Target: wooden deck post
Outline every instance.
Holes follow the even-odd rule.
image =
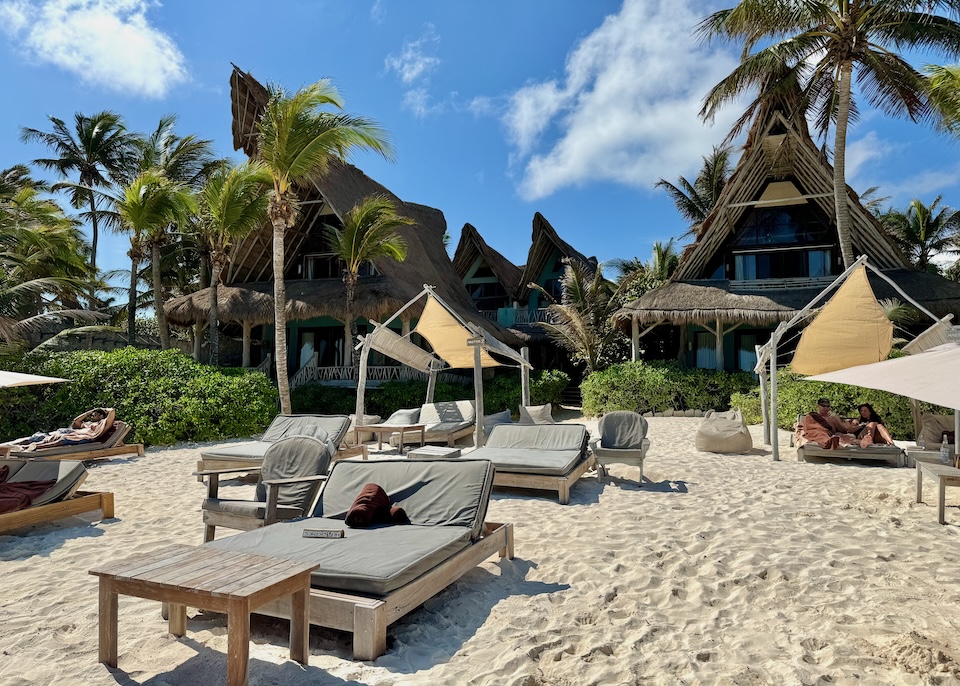
[[[530,376],[530,368],[523,365],[521,367],[521,401],[522,405],[527,406],[531,405]],[[521,348],[521,355],[524,360],[529,363],[530,357],[529,348],[525,346]]]
[[[631,361],[635,362],[639,361],[639,325],[637,316],[633,315],[631,318]]]

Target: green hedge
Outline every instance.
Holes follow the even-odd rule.
[[[355,411],[356,389],[310,384],[294,389],[291,395],[292,411],[302,413],[351,414]],[[386,417],[399,409],[421,406],[426,395],[426,381],[390,381],[367,391],[365,395],[366,412]],[[520,375],[511,369],[511,372],[496,375],[494,379],[484,382],[484,412],[488,414],[507,409],[517,415],[521,397]],[[559,403],[563,392],[569,383],[569,376],[562,371],[544,370],[534,372],[531,376],[531,400],[532,404]],[[438,402],[475,398],[473,386],[437,381],[434,398]]]
[[[17,358],[3,360],[2,366],[10,370],[72,379],[69,383],[0,390],[0,415],[6,419],[0,425],[0,439],[5,440],[68,425],[74,417],[94,407],[109,406],[116,408],[118,418],[133,426],[127,441],[149,444],[170,444],[182,441],[202,441],[249,436],[263,430],[277,412],[277,391],[262,373],[205,366],[176,350],[160,351],[141,350],[130,347],[110,352],[92,351],[33,353]]]
[[[916,435],[909,398],[881,391],[839,384],[802,380],[806,377],[794,374],[787,367],[778,371],[778,424],[780,428],[792,430],[798,416],[816,409],[817,400],[821,397],[830,398],[834,414],[847,417],[856,416],[858,405],[865,403],[870,403],[881,417],[895,439],[913,440]],[[753,391],[732,397],[731,403],[740,406],[748,423],[758,423],[762,421],[758,386]],[[952,410],[931,405],[927,403],[920,403],[921,411],[939,414],[953,414]]]
[[[746,392],[758,385],[755,379],[749,372],[727,372],[712,370],[686,368],[674,362],[628,362],[614,365],[602,371],[592,373],[580,384],[585,416],[598,416],[616,410],[629,410],[641,413],[654,411],[698,409],[699,410],[729,408],[732,394]]]

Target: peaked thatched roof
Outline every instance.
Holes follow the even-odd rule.
[[[529,283],[536,282],[554,251],[558,250],[563,257],[573,258],[591,266],[595,269],[598,264],[596,257],[587,257],[562,240],[549,222],[538,212],[534,214],[532,230],[531,245],[527,260],[524,266],[517,298],[524,303],[528,299],[530,292]]]
[[[327,172],[309,187],[297,189],[302,209],[297,225],[287,232],[284,271],[290,316],[298,319],[323,316],[344,318],[345,288],[340,279],[302,280],[302,256],[321,245],[325,223],[337,224],[359,201],[371,195],[382,195],[391,200],[399,213],[414,220],[415,224],[398,229],[408,246],[408,257],[402,262],[386,259],[375,261],[377,276],[359,279],[355,306],[362,317],[380,319],[393,313],[417,294],[425,284],[433,285],[440,296],[466,319],[484,326],[511,346],[519,342],[509,331],[481,317],[453,268],[443,244],[446,224],[442,211],[422,205],[405,202],[351,164],[332,159]],[[233,247],[224,277],[226,284],[265,293],[272,293],[272,227],[266,224]],[[268,92],[249,74],[234,66],[231,81],[234,146],[250,155],[256,155],[256,122],[267,102]]]
[[[690,281],[686,282],[671,282],[640,297],[617,312],[615,317],[622,320],[636,318],[640,324],[654,324],[662,321],[674,324],[712,323],[718,320],[724,323],[770,324],[788,320],[817,296],[827,284],[800,288],[738,289],[731,293],[730,281]],[[938,316],[960,312],[960,284],[933,274],[905,269],[883,272],[911,297]],[[870,282],[877,299],[893,298],[904,300],[889,284],[872,273],[868,273]]]
[[[463,227],[453,260],[453,267],[458,276],[462,280],[476,260],[480,255],[493,272],[505,289],[512,297],[516,297],[522,276],[522,270],[511,262],[500,253],[488,245],[474,226],[467,222]]]
[[[809,202],[817,206],[835,224],[834,214],[833,170],[811,138],[801,110],[795,108],[791,119],[778,109],[761,107],[760,114],[750,130],[748,142],[733,174],[724,188],[713,212],[708,216],[696,241],[682,252],[680,265],[672,277],[674,281],[691,281],[708,277],[706,270],[712,259],[734,235],[738,224],[746,212],[752,209],[768,183],[787,179],[794,180]],[[876,218],[862,206],[856,193],[848,187],[848,202],[851,213],[851,237],[855,254],[868,254],[873,264],[882,269],[909,268],[908,261],[882,228]]]

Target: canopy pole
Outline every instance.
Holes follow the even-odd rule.
[[[423,290],[410,300],[389,318],[380,325],[386,327],[393,321],[402,313],[426,294],[432,292],[428,286],[425,286]]]
[[[370,346],[368,342],[368,337],[364,335],[362,342],[362,347],[360,355],[355,411],[355,426],[359,426],[363,424],[363,417],[365,413],[364,399],[367,370],[367,365]]]
[[[430,404],[434,402],[434,398],[437,378],[438,371],[432,367],[429,373],[425,402],[425,404]]]
[[[631,317],[631,360],[636,363],[639,359],[639,325],[637,316],[635,315]]]
[[[723,371],[724,367],[723,350],[723,339],[724,333],[723,322],[718,318],[716,322],[715,342],[716,348],[715,361],[717,370]]]
[[[764,445],[771,445],[770,437],[771,437],[768,407],[767,403],[768,399],[766,366],[764,365],[759,372],[761,404],[763,432],[763,441]],[[759,346],[755,347],[759,358]]]
[[[771,452],[773,461],[780,461],[779,452],[779,436],[777,398],[777,348],[780,335],[787,328],[782,322],[772,333],[770,341],[771,345],[770,352],[770,412],[771,434]]]
[[[521,365],[521,403],[525,406],[531,406],[530,373],[530,368],[526,365]],[[528,346],[523,346],[520,351],[523,360],[529,364],[530,358],[530,352]]]
[[[475,396],[476,419],[475,428],[475,447],[478,448],[482,447],[484,442],[483,425],[484,418],[483,401],[482,368],[481,354],[482,338],[474,338],[468,340],[468,345],[474,347],[474,374]]]

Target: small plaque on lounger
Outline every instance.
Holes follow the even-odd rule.
[[[307,538],[320,538],[339,539],[344,537],[344,531],[337,529],[304,529],[302,533],[302,537]]]

